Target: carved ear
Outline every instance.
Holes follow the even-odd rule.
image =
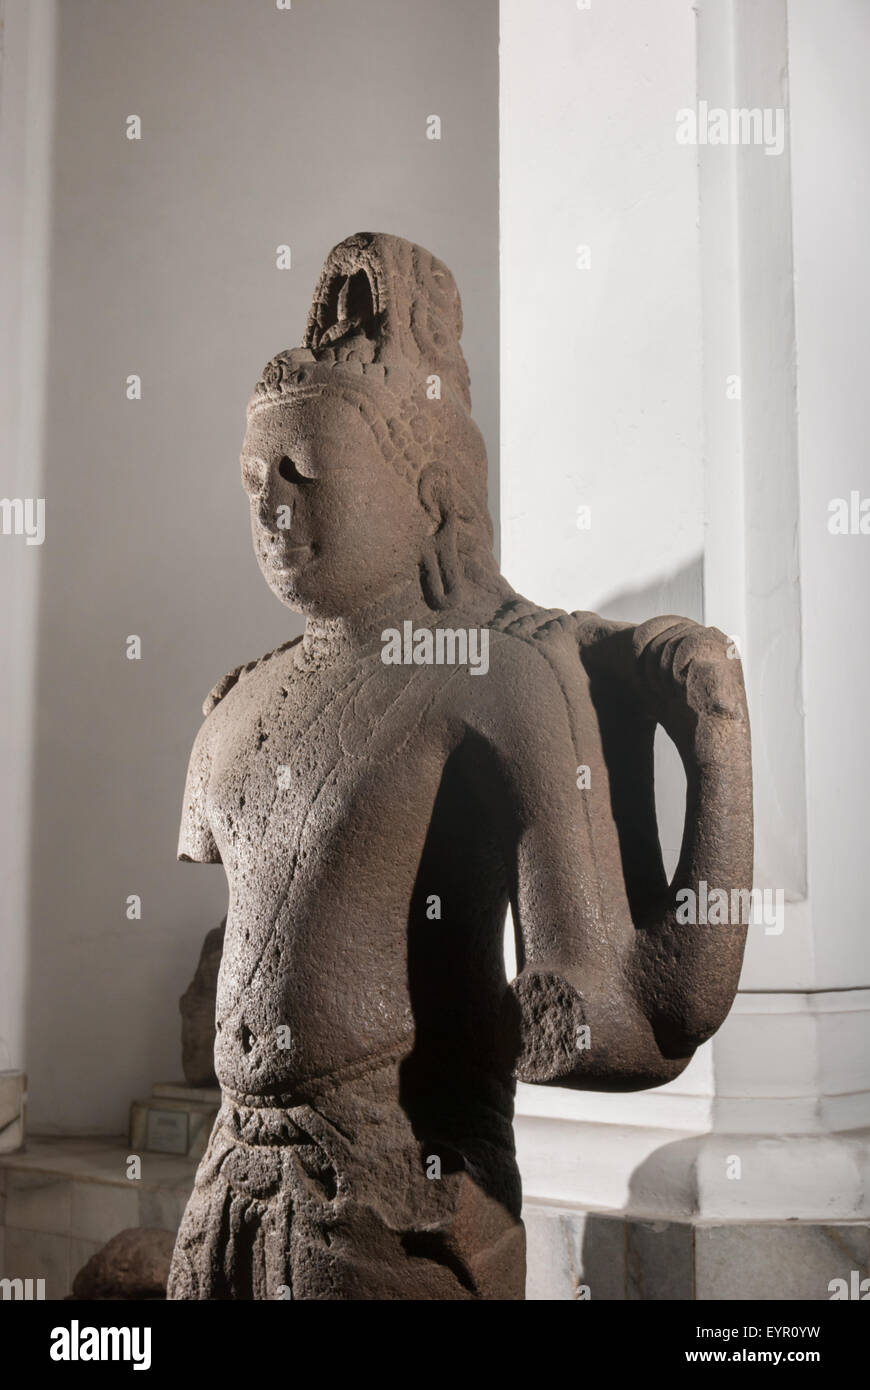
[[[437,464],[428,464],[421,474],[418,483],[418,495],[422,506],[433,525],[433,535],[445,524],[453,510],[452,503],[452,481],[447,470]]]
[[[448,471],[437,464],[430,464],[423,470],[418,483],[418,494],[421,505],[430,521],[432,529],[431,537],[426,541],[421,558],[421,579],[427,602],[434,608],[446,608],[452,600],[460,579],[456,533],[459,514],[455,505],[453,481]]]

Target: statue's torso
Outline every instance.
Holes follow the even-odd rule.
[[[291,1093],[309,1081],[375,1057],[422,1046],[462,1048],[465,1024],[485,1067],[488,1017],[494,1034],[498,1002],[504,988],[501,930],[507,898],[502,858],[474,796],[474,754],[462,747],[462,713],[479,681],[464,668],[384,666],[378,650],[350,665],[300,671],[292,649],[245,677],[215,711],[206,812],[229,880],[230,904],[217,1001],[216,1072],[224,1088],[239,1096]]]

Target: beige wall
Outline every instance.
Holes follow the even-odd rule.
[[[185,765],[204,696],[222,673],[284,641],[299,625],[266,591],[252,557],[237,462],[246,401],[261,366],[275,351],[299,341],[317,272],[331,245],[357,230],[384,230],[420,241],[449,263],[463,294],[476,413],[494,458],[497,441],[498,245],[497,6],[494,0],[295,0],[290,11],[242,0],[79,0],[58,5],[44,460],[47,532],[41,555],[32,823],[26,1047],[32,1128],[44,1131],[121,1131],[131,1097],[181,1073],[177,999],[193,971],[202,936],[223,915],[223,872],[174,862]],[[124,902],[131,893],[142,897],[142,921],[127,921]],[[275,247],[292,245],[293,270],[276,270]],[[142,375],[142,401],[125,399],[125,379]],[[442,117],[443,140],[426,140],[426,116]],[[142,661],[124,657],[128,634],[142,637]],[[124,138],[129,114],[142,117],[142,141]]]

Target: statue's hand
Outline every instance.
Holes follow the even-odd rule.
[[[659,704],[662,712],[666,712],[676,699],[700,714],[711,714],[733,718],[738,716],[743,707],[739,657],[733,643],[716,628],[702,626],[690,620],[659,617],[644,622],[634,629],[632,643],[639,676],[650,699]]]
[[[650,620],[633,629],[632,639],[639,698],[647,713],[664,728],[682,750],[688,741],[702,734],[705,721],[718,720],[746,722],[747,715],[741,663],[735,645],[720,631],[686,620],[663,617]]]

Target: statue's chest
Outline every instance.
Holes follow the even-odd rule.
[[[385,781],[399,777],[431,741],[433,707],[439,695],[430,676],[383,665],[379,660],[338,675],[294,673],[289,679],[251,686],[227,713],[215,753],[208,790],[209,821],[226,865],[242,851],[246,860],[253,848],[261,862],[297,842],[326,843],[330,831],[364,809],[368,797]]]

